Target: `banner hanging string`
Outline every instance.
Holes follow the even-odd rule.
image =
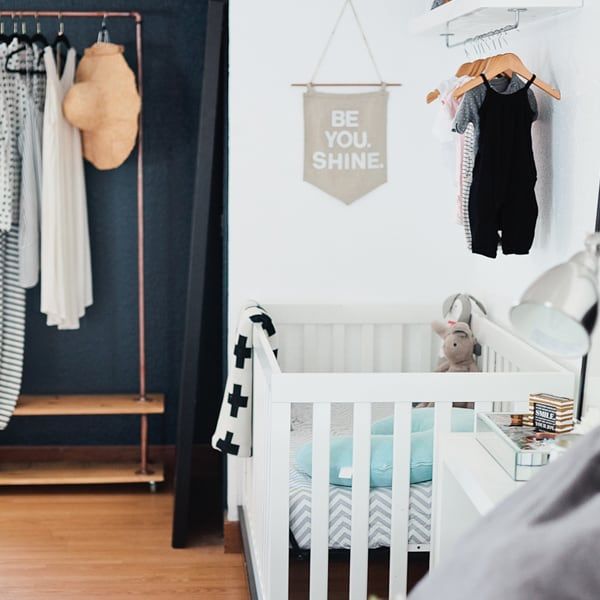
[[[373,66],[380,83],[383,85],[384,82],[376,62],[364,29],[352,0],[344,0],[341,10],[317,64],[316,68],[310,80],[309,85],[313,85],[327,53],[328,52],[334,37],[337,32],[341,20],[345,13],[349,4],[358,27]]]

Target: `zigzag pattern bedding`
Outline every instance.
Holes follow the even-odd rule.
[[[311,543],[311,478],[291,468],[290,473],[290,528],[300,548],[309,550]],[[351,488],[331,485],[329,494],[330,514],[329,547],[337,549],[349,549],[351,544]],[[429,544],[430,536],[431,492],[431,482],[411,485],[410,494],[408,535],[410,544]],[[373,488],[370,493],[369,548],[389,547],[391,526],[391,488]]]
[[[310,428],[296,424],[295,430],[291,432],[290,475],[290,529],[296,541],[301,549],[309,549],[311,544],[311,478],[297,470],[294,465],[294,459],[297,449],[312,438]],[[329,544],[330,549],[349,549],[351,545],[351,526],[352,488],[330,485],[329,494],[330,517]],[[412,485],[410,489],[408,538],[409,544],[429,544],[430,538],[431,504],[431,481],[419,484]],[[389,547],[391,526],[391,488],[372,488],[370,494],[369,535],[369,548]],[[347,433],[351,428],[351,415],[342,415],[343,426],[332,427],[332,434]]]

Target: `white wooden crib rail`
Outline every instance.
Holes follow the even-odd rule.
[[[563,395],[573,394],[575,376],[484,318],[475,321],[473,326],[483,343],[482,366],[489,372],[461,374],[371,372],[353,373],[326,373],[282,372],[260,327],[254,327],[254,413],[253,458],[247,461],[243,509],[249,541],[251,561],[259,597],[269,600],[285,600],[288,596],[289,558],[289,466],[291,405],[296,404],[313,404],[313,462],[311,511],[310,600],[327,599],[329,543],[329,461],[331,404],[343,402],[353,404],[353,471],[349,598],[353,600],[365,600],[367,593],[369,519],[371,411],[373,403],[392,403],[394,418],[394,455],[392,489],[392,519],[389,592],[391,598],[401,598],[406,591],[410,473],[410,439],[412,402],[433,402],[435,407],[434,444],[434,495],[435,491],[435,468],[438,463],[437,441],[442,434],[450,431],[452,402],[476,402],[479,409],[514,398],[526,400],[529,393],[543,390]],[[372,346],[364,351],[363,360],[371,363]],[[506,363],[506,356],[511,356],[511,364]]]

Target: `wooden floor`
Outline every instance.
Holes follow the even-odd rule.
[[[328,582],[328,600],[347,600],[349,596],[349,553],[339,552],[332,552],[329,559]],[[388,598],[389,566],[389,552],[385,549],[369,551],[368,582],[368,594],[376,598]],[[291,556],[290,565],[290,600],[309,600],[309,577],[310,563],[308,559],[300,560]],[[429,553],[409,553],[408,566],[408,589],[411,590],[428,571]]]
[[[193,541],[193,547],[183,550],[173,550],[170,546],[172,494],[165,490],[152,495],[145,486],[126,487],[48,488],[28,489],[22,488],[0,489],[0,599],[5,600],[47,600],[194,599],[228,599],[242,600],[249,597],[242,555],[224,554],[221,537],[218,533]]]

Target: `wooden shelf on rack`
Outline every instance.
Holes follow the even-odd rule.
[[[0,463],[0,486],[42,485],[97,484],[148,483],[158,483],[164,481],[164,470],[162,464],[151,464],[152,474],[138,474],[139,464],[135,463],[118,463],[48,462],[36,462],[34,463]]]
[[[451,32],[464,35],[474,35],[510,24],[513,20],[513,16],[509,9],[521,8],[526,10],[521,15],[521,24],[525,25],[575,9],[583,7],[583,0],[520,0],[516,2],[512,0],[451,0],[450,2],[427,12],[413,19],[410,24],[410,28],[413,33],[445,33],[449,23]]]
[[[99,394],[97,395],[21,395],[14,412],[14,417],[45,416],[83,415],[127,415],[164,414],[165,404],[164,394],[149,394],[145,402],[140,401],[135,394]]]

